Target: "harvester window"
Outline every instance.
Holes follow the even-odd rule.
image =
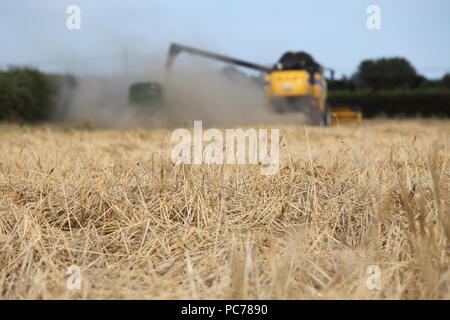
[[[320,71],[320,66],[312,57],[312,56],[304,52],[287,52],[280,58],[279,62],[275,65],[275,69],[280,70],[306,70],[312,74]]]

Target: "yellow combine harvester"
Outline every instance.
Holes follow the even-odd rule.
[[[325,70],[330,70],[323,67],[314,60],[312,56],[304,52],[288,52],[284,54],[274,66],[270,67],[248,62],[218,54],[205,51],[177,44],[172,44],[169,51],[167,62],[167,70],[171,68],[174,59],[180,52],[184,52],[238,65],[267,73],[265,77],[265,92],[271,104],[277,112],[283,113],[288,112],[303,112],[310,118],[312,123],[318,125],[330,125],[332,122],[332,110],[327,104],[327,83],[323,74]],[[338,111],[334,113],[334,118],[339,118],[342,113]],[[350,117],[344,121],[350,120]]]

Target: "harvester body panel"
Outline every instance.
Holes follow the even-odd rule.
[[[269,99],[277,99],[281,97],[312,97],[311,101],[312,107],[318,108],[322,113],[325,109],[327,85],[325,79],[321,74],[317,73],[312,76],[307,70],[287,70],[285,71],[274,71],[267,75],[265,78],[266,83],[265,92]]]
[[[308,72],[303,70],[297,70],[293,71],[275,71],[271,73],[266,77],[267,85],[266,90],[266,94],[270,97],[293,96],[311,95],[313,91],[312,86],[310,82],[310,76]]]

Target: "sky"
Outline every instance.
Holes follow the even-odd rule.
[[[134,73],[142,72],[150,64],[161,64],[171,42],[175,42],[204,49],[261,64],[273,65],[284,52],[291,50],[310,52],[321,65],[335,69],[338,77],[344,75],[350,76],[363,59],[398,56],[407,58],[420,73],[430,78],[437,78],[450,71],[450,0],[316,0],[312,1],[292,0],[229,0],[225,1],[197,0],[0,0],[0,38],[2,42],[0,53],[0,69],[13,65],[29,65],[51,72],[72,72],[78,74],[112,74],[126,71]],[[65,24],[70,15],[66,13],[68,5],[78,5],[81,11],[81,30],[69,30]],[[368,30],[366,23],[369,15],[366,11],[369,5],[377,5],[381,11],[381,30]]]

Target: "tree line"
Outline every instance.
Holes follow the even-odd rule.
[[[434,116],[445,117],[450,116],[450,74],[445,74],[441,79],[431,80],[417,73],[414,67],[405,58],[383,58],[374,60],[366,60],[361,62],[356,72],[350,77],[344,77],[338,80],[332,80],[328,82],[329,90],[329,103],[333,106],[356,106],[361,107],[366,118],[379,115],[394,116],[419,116],[430,117]]]
[[[450,73],[445,74],[441,79],[433,80],[428,79],[424,76],[419,74],[407,59],[398,57],[392,58],[384,58],[372,60],[365,60],[361,62],[357,70],[352,76],[348,77],[344,76],[342,79],[329,81],[328,86],[330,90],[354,90],[363,89],[380,90],[403,89],[416,89],[441,88],[450,89]]]
[[[0,71],[0,121],[17,122],[25,122],[29,123],[56,120],[59,110],[58,106],[61,104],[71,103],[67,99],[60,94],[64,88],[75,87],[77,82],[73,75],[66,74],[62,75],[54,74],[47,74],[33,68],[26,68],[13,67],[5,71]]]

